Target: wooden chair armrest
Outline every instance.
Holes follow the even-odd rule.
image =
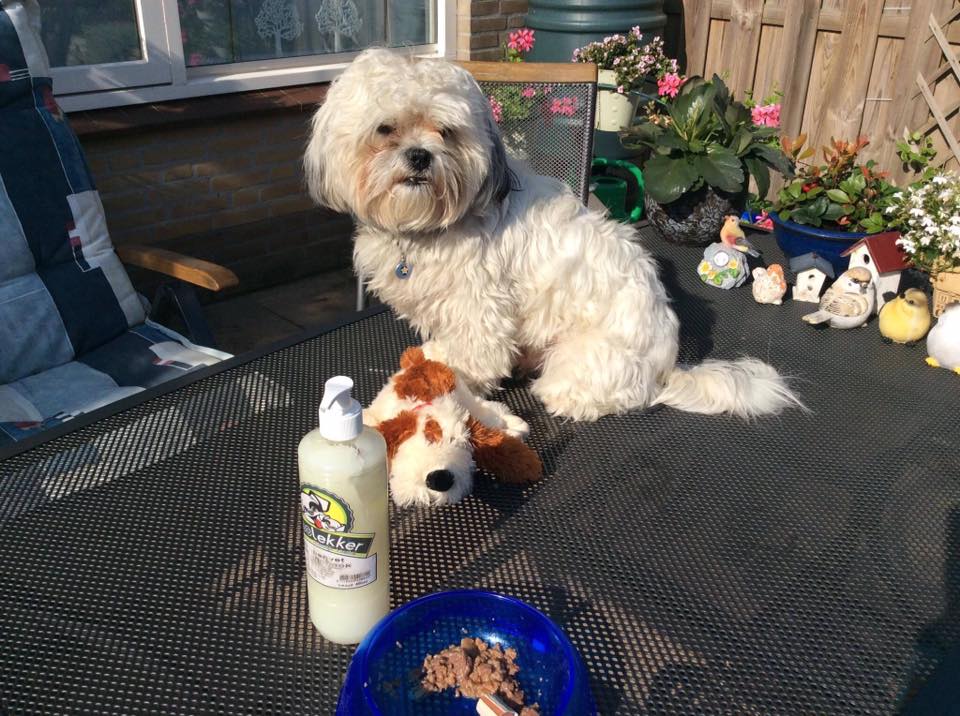
[[[126,245],[116,247],[117,253],[123,263],[158,272],[213,291],[218,291],[238,285],[239,281],[234,272],[222,266],[203,260],[162,249],[146,246]]]

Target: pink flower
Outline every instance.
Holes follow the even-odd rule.
[[[522,28],[510,33],[507,45],[509,48],[521,53],[528,52],[533,49],[535,42],[535,38],[534,31],[527,28]]]
[[[500,102],[496,100],[493,96],[488,96],[489,103],[495,122],[500,123],[502,120],[502,106]]]
[[[536,90],[533,86],[528,86],[523,89],[521,93],[522,97],[527,98],[527,99],[532,98],[536,96]]]
[[[775,128],[780,126],[780,120],[781,104],[771,104],[769,105],[759,105],[754,107],[751,111],[751,117],[754,124],[760,126],[774,127]]]
[[[190,54],[187,62],[188,66],[195,66],[200,65],[203,61],[203,56],[198,52],[194,52]]]
[[[672,98],[676,97],[683,83],[683,79],[676,73],[669,73],[658,79],[658,92],[659,96],[668,96]]]
[[[577,100],[573,97],[564,97],[560,98],[554,98],[550,107],[549,110],[552,114],[568,116],[574,116],[577,110]]]

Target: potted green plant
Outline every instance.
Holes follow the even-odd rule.
[[[640,91],[646,83],[655,83],[665,92],[677,93],[681,84],[677,61],[668,57],[664,51],[664,41],[656,36],[649,43],[641,44],[643,35],[639,27],[634,27],[629,33],[612,35],[599,42],[593,42],[573,51],[573,62],[592,62],[598,66],[598,96],[595,128],[602,131],[619,132],[631,126],[641,98]]]
[[[934,314],[939,315],[947,304],[960,301],[960,176],[947,170],[932,174],[928,181],[919,182],[893,195],[893,205],[886,210],[887,220],[902,233],[898,243],[912,260],[915,267],[929,274],[934,288]]]
[[[678,243],[703,244],[717,237],[727,214],[741,215],[746,203],[749,180],[752,176],[762,197],[769,191],[771,170],[793,177],[793,163],[772,141],[779,135],[776,127],[756,124],[748,107],[735,99],[718,75],[708,81],[698,77],[685,79],[675,98],[664,96],[652,103],[644,120],[623,134],[625,146],[642,147],[648,151],[641,164],[646,184],[646,208],[649,219],[667,239]]]
[[[803,135],[794,141],[784,138],[782,145],[785,152],[801,162],[795,179],[783,187],[773,203],[770,216],[774,224],[774,233],[781,248],[789,257],[814,252],[831,262],[838,273],[846,269],[847,259],[841,255],[851,245],[867,235],[894,230],[894,223],[886,211],[894,202],[898,188],[887,179],[887,173],[879,170],[873,160],[860,163],[857,157],[870,142],[864,136],[853,142],[833,139],[830,146],[823,148],[824,163],[817,165],[802,164],[802,160],[814,155],[811,149],[803,150],[804,139]]]

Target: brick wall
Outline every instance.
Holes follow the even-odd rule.
[[[315,208],[305,190],[301,164],[311,106],[169,128],[161,127],[128,134],[80,137],[102,198],[111,235],[117,245],[132,243],[153,245],[225,264],[239,275],[242,290],[249,290],[350,264],[352,224],[347,217]]]
[[[457,14],[458,28],[458,60],[498,60],[502,58],[501,46],[505,42],[510,31],[525,25],[528,6],[527,0],[458,0]]]

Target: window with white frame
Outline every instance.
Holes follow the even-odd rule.
[[[40,0],[41,32],[53,69],[54,91],[67,111],[328,81],[360,50],[374,46],[396,48],[421,55],[453,55],[455,0]]]

